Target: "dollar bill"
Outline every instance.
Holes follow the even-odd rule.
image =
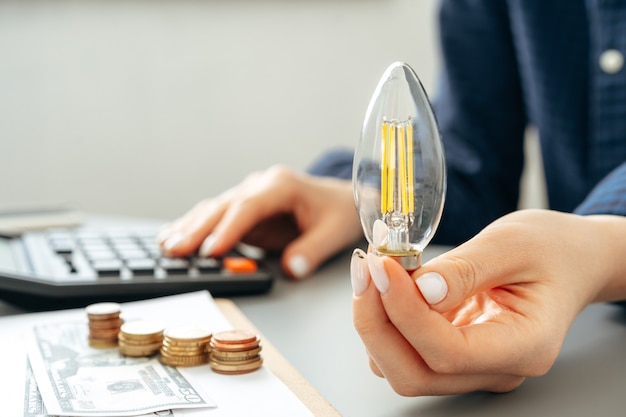
[[[89,346],[86,323],[75,322],[71,323],[48,323],[33,327],[33,337],[29,352],[29,359],[38,389],[46,409],[29,408],[41,412],[46,412],[53,415],[86,417],[91,416],[135,416],[150,413],[166,413],[172,409],[215,407],[215,403],[175,368],[163,365],[155,358],[131,358],[120,355],[117,349],[94,349]],[[33,385],[27,385],[29,393],[33,391]],[[35,399],[30,405],[37,404]]]
[[[53,416],[48,414],[39,390],[29,361],[27,361],[26,371],[24,401],[24,410],[23,417],[59,417],[61,416]],[[148,414],[144,414],[138,417],[180,417],[184,416],[178,411],[174,410],[164,410]]]

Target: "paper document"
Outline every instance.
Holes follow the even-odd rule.
[[[208,365],[175,368],[164,366],[155,358],[124,358],[114,349],[87,349],[87,319],[84,308],[54,312],[26,314],[0,318],[0,363],[5,377],[0,378],[0,396],[3,401],[3,415],[37,417],[50,415],[87,416],[106,416],[148,415],[149,411],[162,410],[150,415],[229,417],[251,416],[294,417],[301,416],[312,417],[312,412],[265,366],[252,373],[240,375],[224,375],[213,372]],[[127,321],[138,319],[158,320],[166,327],[193,324],[209,329],[214,332],[233,329],[207,292],[192,293],[122,304],[124,317]],[[194,405],[202,408],[182,408],[190,405],[185,401],[202,401]],[[31,353],[32,371],[26,353],[29,349]],[[107,412],[92,411],[107,406]],[[160,403],[157,409],[153,407],[156,397]],[[177,394],[190,393],[188,399]],[[141,404],[153,404],[152,409]]]

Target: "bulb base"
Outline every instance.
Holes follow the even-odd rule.
[[[382,250],[378,248],[375,250],[378,254],[387,256],[393,259],[397,262],[406,270],[410,272],[416,270],[420,268],[422,264],[422,252],[413,251],[409,252],[401,253]]]

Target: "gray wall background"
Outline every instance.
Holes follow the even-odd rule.
[[[216,194],[242,180],[250,172],[279,162],[301,172],[324,150],[334,146],[353,147],[357,142],[366,107],[377,81],[388,64],[399,59],[412,64],[428,91],[433,89],[438,63],[435,18],[436,0],[59,0],[31,1],[0,1],[0,207],[67,203],[89,212],[165,218],[177,217],[202,198]]]

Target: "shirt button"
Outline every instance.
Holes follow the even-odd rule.
[[[607,74],[614,74],[620,71],[624,64],[624,58],[623,54],[619,51],[615,49],[608,49],[603,52],[600,56],[599,61],[600,68]]]

